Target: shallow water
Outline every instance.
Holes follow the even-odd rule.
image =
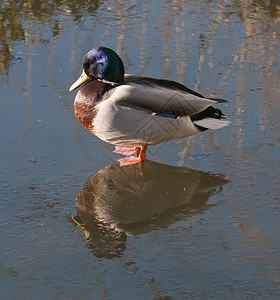
[[[279,231],[280,225],[279,117],[280,107],[280,9],[276,1],[121,1],[25,1],[5,1],[0,3],[0,73],[1,77],[0,132],[1,153],[0,170],[0,218],[0,294],[3,299],[158,299],[210,298],[235,299],[277,299],[280,295]],[[123,59],[127,73],[176,80],[206,96],[217,96],[230,101],[219,106],[232,122],[229,126],[215,132],[209,131],[192,138],[175,141],[151,147],[148,152],[149,161],[141,168],[134,166],[120,168],[116,162],[119,156],[111,152],[113,148],[83,129],[74,116],[73,103],[75,93],[68,92],[69,85],[80,75],[82,58],[88,50],[101,44],[115,49]]]

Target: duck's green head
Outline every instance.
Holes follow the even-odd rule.
[[[118,55],[112,50],[108,48],[104,47],[101,47],[90,50],[85,56],[83,62],[83,71],[81,75],[77,81],[70,87],[69,92],[75,89],[87,81],[93,79],[97,79],[111,82],[116,83],[122,83],[124,79],[124,66],[122,61]]]

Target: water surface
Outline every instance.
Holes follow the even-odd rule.
[[[277,299],[280,295],[279,233],[280,223],[279,153],[280,71],[280,11],[277,1],[132,1],[17,1],[7,0],[0,3],[0,94],[1,189],[0,204],[0,294],[3,299],[65,299],[180,299],[193,298],[211,299],[262,298]],[[84,129],[77,121],[73,112],[74,93],[68,93],[69,85],[80,75],[83,56],[90,49],[101,45],[115,49],[123,59],[127,73],[176,80],[206,96],[221,97],[230,101],[219,106],[232,122],[229,126],[217,131],[207,131],[197,136],[151,147],[148,152],[149,161],[141,168],[134,166],[121,169],[115,161],[120,157],[112,152],[113,146],[104,143]]]

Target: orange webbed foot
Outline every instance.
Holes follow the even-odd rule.
[[[142,147],[133,147],[135,148],[129,147],[115,146],[115,150],[112,152],[124,155],[128,156],[117,160],[120,162],[120,166],[125,166],[143,162],[143,161],[147,160],[146,155],[146,153],[147,145],[146,145]],[[135,155],[135,156],[133,155],[134,153]]]
[[[115,150],[112,152],[119,154],[125,155],[126,156],[133,155],[135,152],[134,148],[130,147],[115,146]]]

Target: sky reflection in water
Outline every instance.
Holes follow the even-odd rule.
[[[280,13],[278,1],[133,1],[7,1],[0,3],[0,37],[1,119],[0,140],[1,144],[0,253],[1,298],[10,299],[46,298],[117,299],[170,297],[175,299],[186,298],[279,298],[279,206],[279,114],[280,108],[279,39]],[[206,132],[194,137],[149,148],[147,170],[134,169],[128,182],[122,180],[116,161],[119,156],[111,152],[112,148],[84,130],[73,115],[73,94],[68,93],[68,88],[80,73],[82,59],[87,50],[102,44],[116,50],[123,60],[128,73],[175,80],[206,96],[221,97],[230,101],[220,107],[231,120],[231,125],[215,132]],[[81,226],[74,225],[72,215]],[[78,229],[82,227],[88,239]]]

